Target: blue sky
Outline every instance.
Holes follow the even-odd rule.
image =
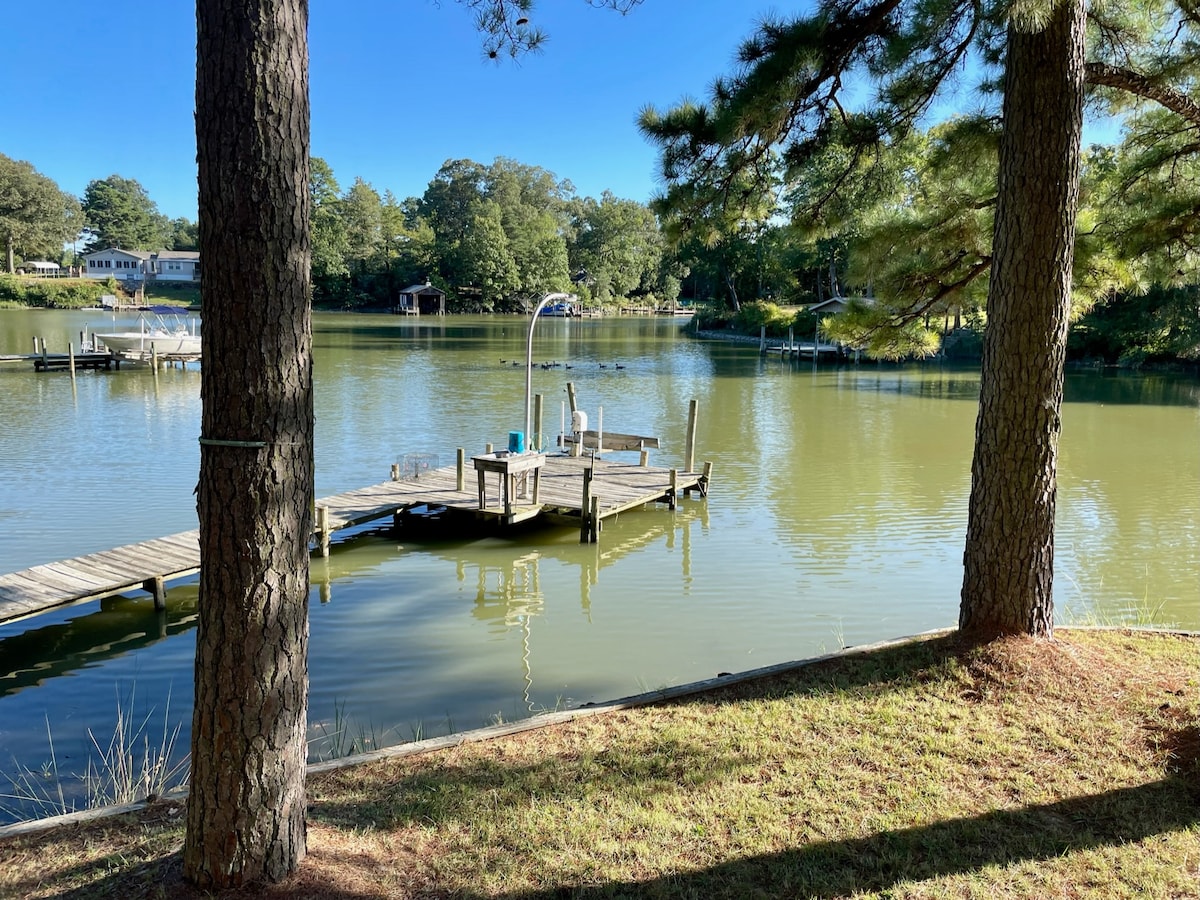
[[[313,153],[327,160],[344,190],[358,177],[401,198],[420,195],[445,160],[464,157],[486,164],[499,155],[542,167],[572,182],[579,194],[597,197],[607,188],[618,196],[646,202],[659,188],[655,149],[636,131],[636,114],[647,103],[663,109],[687,97],[705,99],[714,76],[731,72],[737,47],[765,13],[795,14],[811,6],[810,0],[646,0],[626,16],[589,6],[584,0],[538,0],[532,21],[550,35],[543,51],[516,62],[485,60],[470,11],[453,0],[310,0],[310,64]],[[195,29],[193,0],[57,0],[51,12],[33,2],[9,2],[0,36],[0,87],[7,111],[0,132],[0,153],[28,161],[70,193],[81,196],[89,181],[116,174],[139,181],[167,216],[196,219],[194,119]],[[1091,126],[1086,140],[1113,140],[1113,128]],[[969,94],[956,102],[974,105]]]
[[[486,61],[469,9],[449,0],[310,0],[310,64],[313,153],[330,163],[343,189],[359,177],[402,198],[421,194],[444,160],[465,157],[487,164],[499,155],[543,167],[572,182],[579,194],[598,197],[606,188],[621,196],[645,202],[658,188],[655,151],[638,133],[634,120],[643,105],[668,106],[687,96],[703,99],[714,76],[730,71],[737,46],[764,12],[799,12],[807,2],[731,2],[727,0],[647,0],[625,17],[578,0],[539,0],[532,20],[550,35],[544,50],[517,63]],[[89,181],[116,174],[139,181],[166,216],[196,218],[194,112],[194,3],[186,0],[60,0],[48,8],[29,2],[9,3],[0,40],[0,84],[7,111],[0,133],[0,153],[28,161],[70,193],[81,195]]]

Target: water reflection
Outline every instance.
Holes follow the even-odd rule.
[[[166,610],[156,611],[151,598],[108,597],[99,602],[99,609],[64,621],[29,629],[0,639],[0,698],[56,677],[99,665],[103,661],[150,646],[193,628],[197,612],[197,586],[177,585],[168,592]]]

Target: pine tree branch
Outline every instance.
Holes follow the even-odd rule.
[[[1124,91],[1154,102],[1175,113],[1194,125],[1200,126],[1200,105],[1185,94],[1171,87],[1157,83],[1150,77],[1130,69],[1095,61],[1086,64],[1087,83],[1091,85],[1108,87]]]

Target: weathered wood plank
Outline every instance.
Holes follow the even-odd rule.
[[[549,455],[541,473],[538,504],[515,504],[511,515],[496,514],[502,500],[493,479],[486,480],[485,493],[490,510],[479,510],[475,479],[469,479],[469,489],[459,491],[456,465],[425,471],[418,479],[382,482],[316,500],[316,504],[328,508],[330,532],[389,517],[415,507],[445,508],[469,522],[484,517],[511,523],[541,516],[553,524],[581,523],[584,471],[592,470],[591,495],[597,498],[597,514],[602,519],[669,498],[672,485],[670,470],[585,456]],[[0,576],[0,621],[23,617],[66,604],[141,588],[144,582],[156,578],[173,579],[194,573],[200,567],[199,530],[192,530],[44,565]],[[701,477],[698,473],[676,473],[675,488],[678,492],[698,487]],[[637,438],[641,446],[657,446],[657,439],[607,433],[604,439]]]

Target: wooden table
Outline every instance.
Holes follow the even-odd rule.
[[[495,472],[499,474],[500,490],[506,517],[512,515],[513,500],[516,495],[516,483],[518,476],[527,479],[529,472],[533,473],[532,503],[537,504],[539,495],[540,471],[546,460],[546,454],[530,452],[516,454],[505,451],[499,451],[495,453],[472,456],[472,462],[477,472],[479,507],[482,511],[487,508],[486,503],[485,479],[488,472]]]

